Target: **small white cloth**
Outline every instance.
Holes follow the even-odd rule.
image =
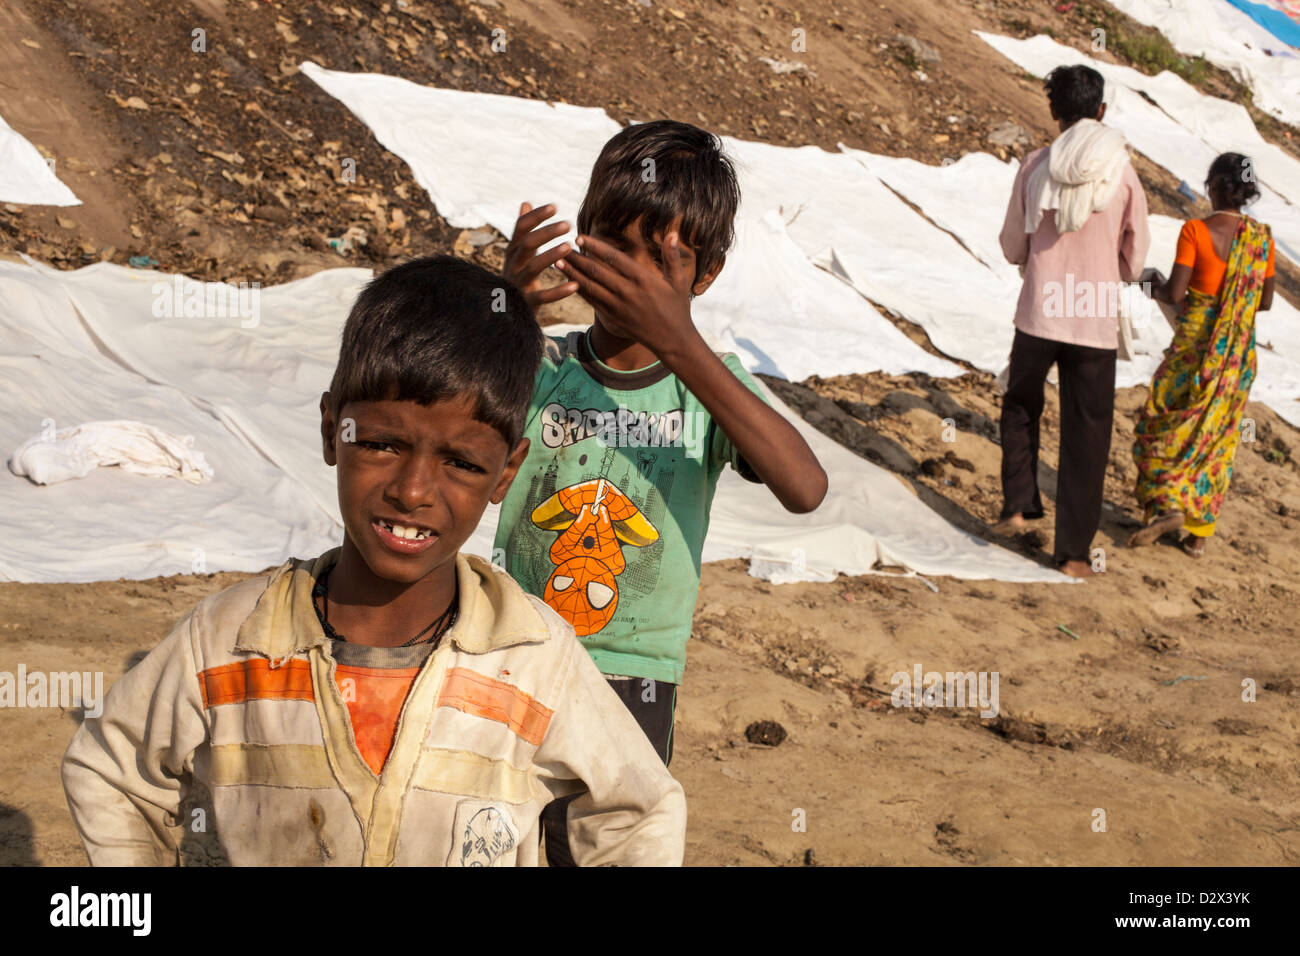
[[[202,453],[193,449],[194,436],[175,436],[140,422],[122,420],[90,422],[49,434],[41,434],[23,443],[14,453],[8,464],[13,473],[42,485],[86,476],[97,468],[116,465],[129,472],[154,477],[177,477],[194,484],[210,480],[214,474]]]
[[[1104,210],[1117,191],[1128,155],[1126,139],[1122,133],[1095,120],[1082,119],[1066,129],[1050,146],[1048,159],[1036,167],[1027,184],[1025,233],[1037,232],[1044,210],[1056,210],[1057,231],[1062,234],[1079,230],[1094,211]]]

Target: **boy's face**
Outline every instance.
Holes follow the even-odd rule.
[[[613,234],[599,228],[593,229],[592,235],[614,246],[641,266],[654,270],[667,279],[668,275],[667,264],[663,261],[662,244],[665,237],[675,229],[679,234],[679,255],[687,273],[696,277],[691,288],[692,295],[701,295],[713,283],[725,263],[721,261],[703,275],[697,275],[697,252],[681,234],[682,217],[678,216],[670,223],[668,229],[653,234],[653,241],[647,242],[641,232],[641,217],[637,217],[625,227],[621,233]],[[600,312],[596,309],[596,318],[600,320]]]
[[[349,403],[333,415],[327,392],[321,400],[324,459],[338,470],[339,503],[348,541],[377,577],[410,585],[452,561],[477,525],[488,502],[500,503],[528,452],[526,438],[512,451],[496,428],[473,419],[474,399],[465,393],[426,407],[411,401],[373,401]]]

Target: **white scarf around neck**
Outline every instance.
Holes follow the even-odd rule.
[[[1094,120],[1082,119],[1070,126],[1050,145],[1048,158],[1038,164],[1027,183],[1025,233],[1036,233],[1045,210],[1056,210],[1057,229],[1060,234],[1078,231],[1093,212],[1104,210],[1117,191],[1128,159],[1127,144],[1123,134]]]

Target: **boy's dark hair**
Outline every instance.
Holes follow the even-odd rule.
[[[629,126],[606,142],[595,162],[577,221],[579,233],[618,235],[640,215],[642,237],[651,244],[655,233],[664,231],[676,216],[682,216],[681,239],[696,251],[696,278],[705,274],[722,261],[734,238],[733,223],[741,196],[734,168],[716,135],[689,124],[670,120],[658,120]]]
[[[1260,191],[1255,181],[1256,175],[1253,160],[1242,154],[1234,152],[1220,154],[1212,163],[1205,182],[1208,197],[1216,192],[1233,207],[1240,207],[1259,197]]]
[[[429,405],[467,391],[477,400],[474,418],[498,430],[512,450],[519,442],[541,355],[543,335],[524,296],[511,283],[474,264],[446,255],[416,259],[392,268],[373,279],[356,298],[344,328],[339,359],[329,390],[335,415],[349,402],[394,400]]]
[[[1070,124],[1081,119],[1094,119],[1103,103],[1104,79],[1098,71],[1083,65],[1055,67],[1045,78],[1044,87],[1056,118]]]

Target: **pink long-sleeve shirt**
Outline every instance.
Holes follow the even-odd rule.
[[[1139,279],[1149,246],[1148,209],[1144,192],[1131,163],[1125,163],[1120,185],[1105,209],[1093,213],[1079,231],[1062,235],[1056,228],[1055,210],[1045,210],[1036,233],[1025,233],[1026,185],[1036,165],[1048,161],[1048,147],[1029,153],[1016,176],[1000,237],[1001,248],[1009,262],[1024,266],[1024,280],[1015,315],[1015,328],[1036,337],[1097,348],[1115,349],[1118,345],[1118,305],[1126,283]]]

